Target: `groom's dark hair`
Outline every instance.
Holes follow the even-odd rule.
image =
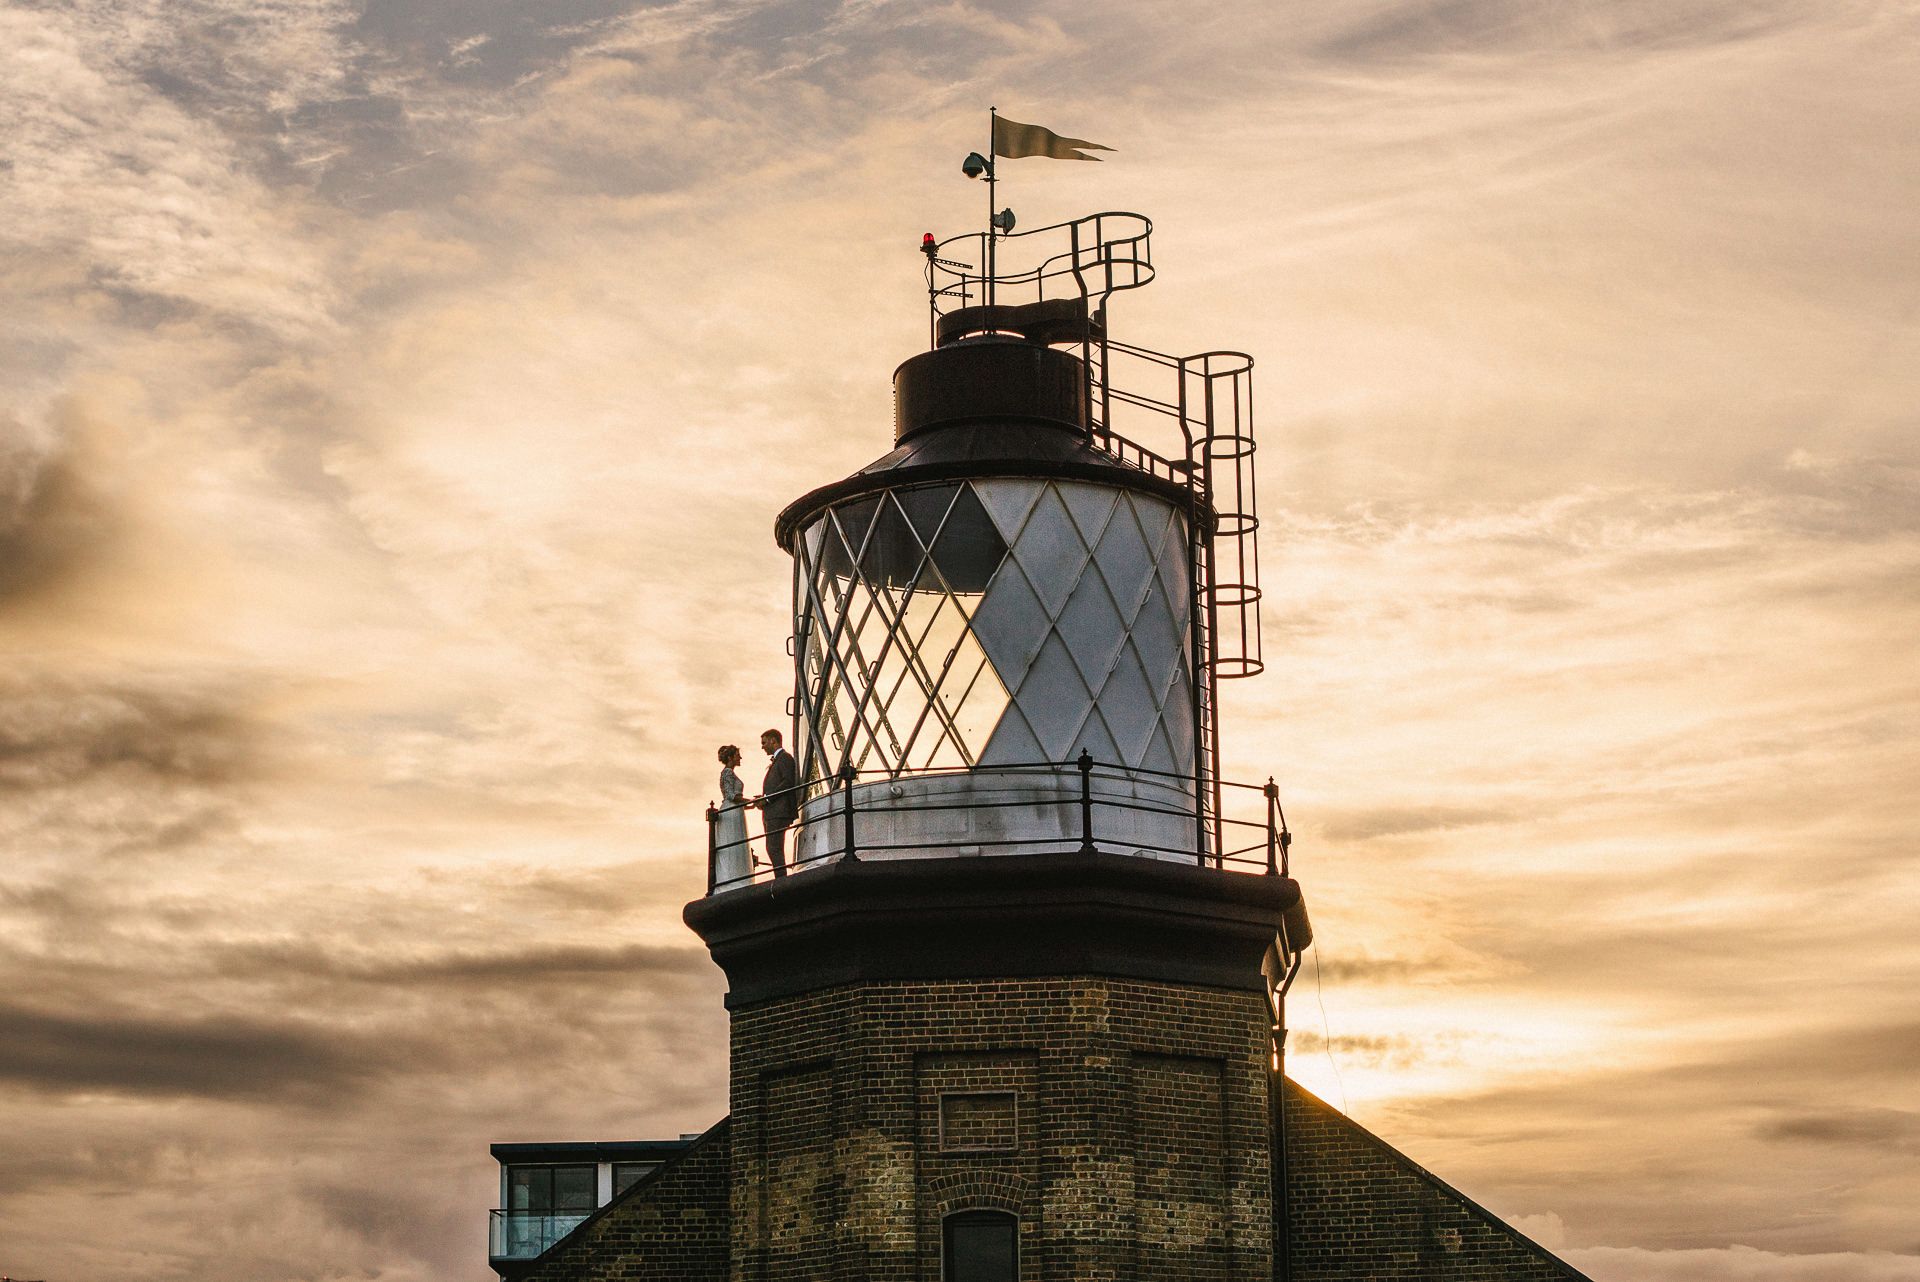
[[[762,739],[770,737],[778,744],[783,743],[783,738],[781,730],[771,728],[763,732]]]

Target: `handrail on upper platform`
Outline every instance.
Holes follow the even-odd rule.
[[[764,843],[766,831],[746,834],[738,844],[747,846],[745,874],[722,878],[719,865],[726,849],[719,841],[720,808],[708,805],[708,895],[720,893],[826,863],[859,860],[861,850],[873,854],[913,854],[939,858],[945,850],[1014,846],[1030,853],[1052,849],[1095,853],[1103,836],[1094,819],[1101,810],[1191,817],[1193,811],[1168,809],[1129,795],[1096,789],[1098,781],[1162,780],[1188,785],[1197,782],[1194,775],[1098,762],[1086,750],[1073,760],[1008,763],[985,768],[986,773],[1042,772],[1059,780],[1077,780],[1049,802],[1077,814],[1072,837],[1029,836],[996,841],[970,837],[959,840],[919,839],[899,845],[856,841],[855,822],[859,812],[854,791],[862,772],[849,765],[833,778],[808,781],[786,791],[815,800],[830,799],[814,822],[840,820],[841,848],[776,866],[749,845],[756,837]],[[1256,793],[1264,799],[1264,814],[1257,819],[1220,816],[1209,837],[1210,849],[1145,845],[1130,835],[1120,840],[1122,848],[1145,855],[1175,856],[1216,871],[1288,876],[1291,836],[1273,779],[1261,785],[1215,780],[1215,785],[1242,795]],[[920,803],[891,803],[884,808],[890,815],[1030,807],[1036,803],[1028,797],[1015,801],[964,798]],[[877,775],[881,781],[980,773],[973,769],[959,767]],[[1237,846],[1227,837],[1229,828],[1247,841]]]
[[[1137,212],[1109,211],[1025,231],[964,233],[925,247],[930,304],[935,324],[941,316],[975,305],[1013,306],[1062,299],[1086,301],[1089,313],[1097,313],[1107,297],[1118,291],[1142,287],[1154,278],[1150,246],[1151,220]]]

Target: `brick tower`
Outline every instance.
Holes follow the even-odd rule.
[[[504,1144],[503,1191],[587,1186],[579,1151],[667,1148],[674,1154],[593,1208],[526,1199],[494,1211],[490,1261],[505,1282],[1579,1282],[1584,1276],[1364,1128],[1284,1078],[1285,997],[1311,935],[1276,790],[1219,777],[1218,682],[1260,672],[1249,357],[1226,351],[1176,359],[1110,338],[1109,299],[1152,279],[1147,219],[1104,213],[1030,233],[926,241],[931,347],[895,370],[895,448],[865,469],[799,498],[777,518],[775,536],[794,559],[792,622],[791,788],[708,810],[708,893],[683,912],[729,980],[731,1113],[700,1134],[668,1145]]]
[[[1218,777],[1218,679],[1259,672],[1249,357],[1233,352],[1174,358],[1109,339],[1109,297],[1152,279],[1146,218],[1106,213],[1032,232],[926,243],[932,346],[895,371],[895,448],[866,468],[799,498],[778,517],[776,539],[794,557],[792,746],[798,767],[788,865],[763,864],[714,811],[709,894],[684,912],[728,977],[731,1032],[728,1265],[733,1282],[1171,1278],[1263,1282],[1285,1269],[1275,1209],[1286,1158],[1276,1117],[1281,999],[1309,931],[1272,785],[1244,787]]]

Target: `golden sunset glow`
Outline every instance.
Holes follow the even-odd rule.
[[[920,237],[978,230],[985,200],[958,165],[986,142],[987,107],[1111,146],[1100,164],[1005,161],[999,195],[1029,228],[1103,209],[1150,215],[1159,280],[1114,302],[1115,335],[1161,350],[1255,354],[1266,674],[1224,686],[1224,774],[1279,783],[1317,941],[1289,1000],[1290,1075],[1602,1282],[1920,1282],[1920,1001],[1920,663],[1920,7],[1910,1],[1364,0],[1328,5],[236,0],[0,0],[0,1241],[0,1274],[62,1282],[484,1277],[491,1141],[668,1137],[708,1127],[727,1110],[724,980],[678,914],[702,890],[715,747],[787,722],[790,564],[770,533],[779,509],[890,447],[891,370],[928,341]]]

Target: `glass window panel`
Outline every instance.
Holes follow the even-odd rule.
[[[613,1191],[615,1195],[622,1193],[658,1168],[662,1164],[658,1162],[639,1162],[637,1163],[616,1163],[613,1168]]]
[[[1146,768],[1171,773],[1190,773],[1190,767],[1176,758],[1172,750],[1164,726],[1156,726],[1150,739],[1147,751],[1141,764]]]
[[[898,491],[896,497],[901,509],[922,546],[932,546],[961,487],[951,484]]]
[[[828,515],[840,537],[828,539],[822,562],[824,571],[836,579],[846,579],[851,573],[854,560],[858,557],[865,543],[876,512],[880,506],[880,496],[867,496],[830,509]]]
[[[929,666],[937,673],[970,634],[964,613],[956,603],[944,602],[948,606],[932,615],[920,641],[921,652]]]
[[[1150,679],[1161,689],[1173,671],[1184,666],[1189,639],[1176,625],[1163,597],[1156,595],[1145,604],[1136,615],[1129,633],[1129,639]]]
[[[1017,1221],[1012,1215],[996,1212],[970,1212],[949,1216],[945,1222],[945,1282],[1018,1282],[1017,1241]]]
[[[893,495],[884,495],[859,563],[861,573],[871,588],[902,587],[911,585],[917,577],[925,552]]]
[[[1013,698],[1039,739],[1046,761],[1065,761],[1078,750],[1074,740],[1092,705],[1091,697],[1064,645],[1057,636],[1049,636]]]
[[[596,1206],[597,1186],[597,1169],[591,1165],[556,1167],[553,1172],[553,1207],[556,1212],[592,1211]]]
[[[1188,554],[1185,523],[1170,511],[1165,529],[1161,531],[1155,556],[1157,572],[1163,595],[1173,616],[1184,629],[1190,593]]]
[[[1178,672],[1169,686],[1163,706],[1162,719],[1169,741],[1169,746],[1178,764],[1171,768],[1180,772],[1191,772],[1193,767],[1195,740],[1192,699],[1193,693],[1183,668]]]
[[[933,549],[934,561],[950,589],[957,593],[969,595],[982,593],[1005,556],[1007,546],[971,485],[961,487]]]
[[[508,1207],[513,1210],[548,1211],[552,1205],[552,1168],[543,1166],[516,1166],[508,1167]]]
[[[961,655],[957,657],[947,684],[943,686],[943,699],[949,699],[950,715],[970,755],[977,761],[983,756],[1008,703],[1007,692],[976,642],[969,637]]]
[[[1099,707],[1091,707],[1089,714],[1072,741],[1072,749],[1064,756],[1076,758],[1080,750],[1086,750],[1098,763],[1108,766],[1122,764],[1122,754],[1107,725]]]
[[[924,755],[924,759],[915,763],[916,768],[935,770],[959,769],[969,766],[970,762],[962,752],[946,725],[942,724],[930,724],[919,742],[924,745],[930,741],[934,744],[932,751]]]

